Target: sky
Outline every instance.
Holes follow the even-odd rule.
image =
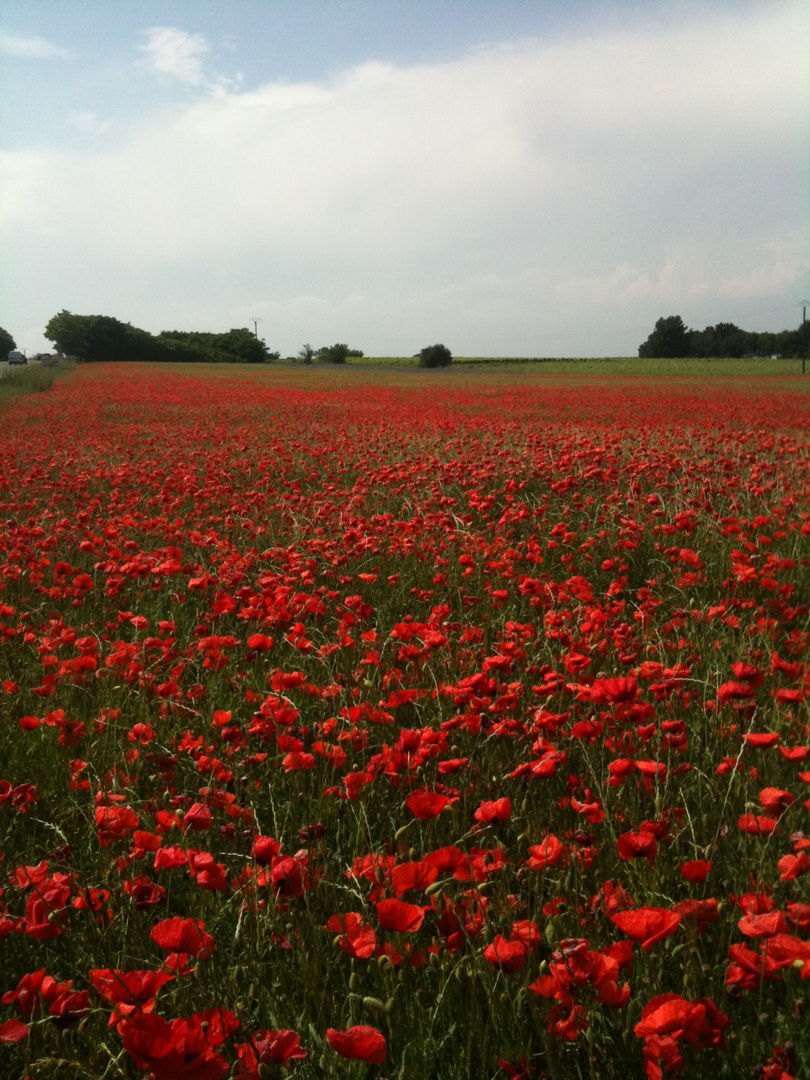
[[[678,314],[694,329],[729,320],[748,330],[780,330],[800,324],[802,300],[810,300],[810,9],[800,0],[209,0],[0,0],[0,322],[29,353],[51,348],[42,331],[58,311],[109,315],[151,331],[253,328],[282,356],[340,341],[374,356],[408,356],[441,341],[457,356],[633,356],[659,317]]]

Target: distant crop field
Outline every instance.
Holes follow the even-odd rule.
[[[707,359],[641,359],[637,357],[573,358],[483,357],[454,357],[452,366],[459,368],[499,369],[517,373],[521,371],[540,375],[565,374],[589,375],[594,374],[657,376],[742,376],[799,375],[802,371],[802,359],[739,359],[729,358]],[[348,366],[418,367],[418,357],[365,357],[358,360],[348,360]]]
[[[83,365],[42,393],[16,398],[0,411],[0,1076],[246,1080],[288,1075],[308,1080],[605,1080],[808,1078],[810,945],[810,440],[810,394],[800,376],[691,377],[443,369]]]

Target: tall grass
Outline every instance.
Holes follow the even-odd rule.
[[[71,362],[63,361],[57,366],[44,367],[37,363],[32,363],[22,366],[7,367],[0,375],[0,404],[17,397],[44,392],[51,388],[57,379],[74,370],[76,365]]]

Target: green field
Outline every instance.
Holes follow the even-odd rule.
[[[511,372],[542,375],[563,374],[595,374],[657,376],[688,376],[793,375],[802,373],[802,360],[794,358],[767,358],[745,359],[724,358],[644,359],[636,357],[572,358],[466,357],[454,357],[453,368],[497,369]],[[418,357],[365,357],[358,360],[349,360],[348,366],[356,367],[379,366],[404,367],[418,367]]]

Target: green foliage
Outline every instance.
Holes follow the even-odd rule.
[[[810,333],[806,327],[778,332],[752,332],[743,330],[734,324],[722,322],[707,327],[702,331],[687,329],[679,315],[657,320],[654,330],[638,350],[639,358],[727,358],[736,359],[762,357],[786,358],[807,355],[810,342]]]
[[[45,328],[44,336],[53,342],[59,352],[74,356],[81,362],[96,362],[110,360],[128,361],[162,359],[156,353],[154,340],[149,333],[109,316],[96,315],[80,316],[63,309],[59,314],[51,318]]]
[[[727,357],[732,358],[755,357],[798,357],[807,353],[807,334],[800,328],[796,330],[785,330],[777,333],[771,332],[751,332],[743,330],[732,323],[719,323],[715,326],[708,326],[702,331],[690,331],[690,355],[697,357]]]
[[[686,357],[690,355],[690,342],[689,333],[681,317],[677,315],[662,317],[657,320],[655,328],[644,343],[638,347],[639,358],[675,358]]]
[[[146,331],[108,316],[93,315],[83,316],[64,310],[49,320],[44,333],[62,353],[74,356],[81,362],[124,361],[243,363],[263,363],[279,355],[270,353],[264,343],[246,328],[236,328],[222,334],[187,331],[165,331],[155,336]]]
[[[353,353],[345,343],[337,343],[331,346],[326,346],[319,348],[315,354],[321,363],[339,364],[344,364],[349,356]]]
[[[419,354],[419,367],[432,368],[449,366],[452,362],[452,353],[444,344],[435,344],[433,345],[424,347]]]
[[[190,359],[193,352],[203,362],[221,362],[265,363],[270,357],[267,347],[249,329],[237,328],[221,334],[201,332],[173,331],[165,331],[157,335],[157,341],[165,345],[174,352],[187,352]],[[179,359],[176,354],[169,359]]]
[[[305,343],[299,351],[298,357],[304,364],[311,364],[313,356],[315,355],[315,351],[310,343]]]
[[[16,348],[16,342],[10,333],[1,327],[0,328],[0,360],[5,360],[9,352]]]

